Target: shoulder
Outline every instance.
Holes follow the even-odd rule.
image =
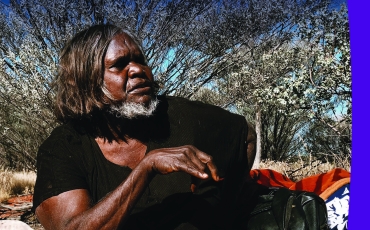
[[[37,177],[34,192],[33,205],[34,209],[45,200],[51,197],[56,196],[64,192],[76,189],[84,189],[88,188],[86,181],[87,163],[85,160],[82,146],[81,135],[73,127],[68,124],[56,127],[51,133],[49,137],[42,143],[38,150],[36,163],[37,173]]]
[[[52,152],[57,153],[60,149],[64,150],[64,151],[73,147],[74,146],[78,146],[82,144],[81,138],[83,134],[83,131],[81,131],[72,124],[68,123],[69,124],[63,124],[55,128],[54,129],[50,134],[46,140],[41,144],[39,148],[39,152]]]
[[[198,101],[194,101],[187,99],[179,97],[170,96],[166,96],[165,99],[168,103],[169,112],[173,112],[178,113],[185,115],[185,114],[191,117],[201,118],[203,117],[208,119],[206,120],[219,120],[223,122],[245,122],[244,116],[237,114],[231,112],[227,110],[217,106]]]

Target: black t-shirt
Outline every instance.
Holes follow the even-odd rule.
[[[221,177],[226,178],[221,182],[215,182],[210,178],[200,183],[195,194],[190,191],[191,178],[188,174],[180,172],[163,175],[156,175],[147,187],[133,210],[129,219],[129,224],[132,228],[149,229],[172,229],[189,228],[188,222],[193,222],[192,226],[198,226],[195,228],[209,228],[209,225],[202,227],[196,213],[204,216],[204,212],[208,212],[210,220],[217,223],[213,212],[223,210],[222,218],[226,220],[231,218],[237,195],[248,172],[246,149],[247,130],[247,124],[244,117],[231,113],[218,107],[175,97],[167,97],[161,96],[158,110],[153,117],[144,122],[149,135],[147,152],[159,148],[193,145],[202,151],[212,156]],[[114,164],[105,158],[95,140],[83,126],[76,122],[58,126],[39,148],[37,159],[37,178],[35,188],[33,204],[34,209],[43,201],[66,191],[77,189],[84,189],[88,190],[94,203],[96,203],[113,190],[128,177],[132,169]]]

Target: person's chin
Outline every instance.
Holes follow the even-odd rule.
[[[149,94],[145,94],[143,95],[131,95],[131,97],[128,97],[126,101],[129,102],[137,103],[142,104],[148,106],[155,97],[153,96],[155,95]]]

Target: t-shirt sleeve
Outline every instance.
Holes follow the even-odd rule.
[[[37,156],[37,177],[34,191],[33,204],[33,211],[45,200],[53,196],[56,196],[64,192],[76,189],[87,189],[86,174],[84,168],[84,163],[81,156],[83,151],[81,143],[77,137],[68,133],[64,130],[56,129],[50,136],[39,148]]]

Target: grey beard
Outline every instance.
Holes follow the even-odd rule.
[[[112,105],[110,108],[110,113],[114,114],[118,117],[122,117],[130,119],[134,119],[138,117],[148,117],[152,116],[157,107],[159,100],[155,97],[154,100],[153,98],[148,106],[146,106],[143,104],[139,103],[127,102],[123,102],[122,104],[118,105]]]

